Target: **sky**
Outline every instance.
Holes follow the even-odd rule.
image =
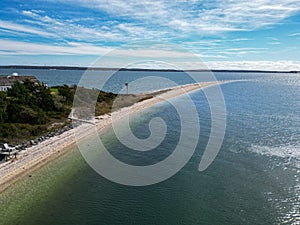
[[[300,70],[300,0],[294,0],[170,0],[148,0],[142,1],[132,0],[0,0],[0,65],[30,65],[89,66],[118,67],[173,67],[184,69],[246,69],[269,70]]]

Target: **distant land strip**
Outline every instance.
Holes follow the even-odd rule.
[[[85,67],[63,66],[49,66],[17,65],[1,65],[0,69],[35,69],[56,70],[89,70],[110,71],[137,71],[158,72],[228,72],[249,73],[300,73],[300,71],[280,71],[260,70],[228,70],[224,69],[212,70],[199,69],[187,70],[165,69],[157,69],[135,68],[116,68],[94,67]]]

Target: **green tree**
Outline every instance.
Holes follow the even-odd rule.
[[[59,95],[63,96],[66,104],[70,104],[73,100],[73,92],[72,94],[70,87],[69,89],[68,85],[64,84],[63,86],[58,87]]]
[[[35,91],[34,91],[36,98],[36,104],[39,108],[44,110],[45,111],[50,111],[54,110],[54,101],[50,91],[44,84],[42,84],[37,86]]]
[[[29,104],[31,99],[31,95],[29,90],[27,86],[24,85],[24,84],[17,81],[17,82],[14,83],[10,89],[8,89],[7,94],[8,97],[12,97],[13,98],[20,104]]]
[[[2,124],[5,120],[7,116],[6,114],[6,110],[8,103],[8,101],[6,92],[0,92],[0,122],[2,122]]]

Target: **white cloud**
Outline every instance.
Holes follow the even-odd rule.
[[[287,35],[290,37],[300,36],[300,33],[293,33],[291,34]]]
[[[0,53],[7,55],[7,54],[16,55],[18,54],[23,55],[36,55],[40,54],[53,55],[89,55],[102,56],[106,55],[106,57],[123,57],[125,61],[126,58],[149,59],[165,58],[188,59],[196,56],[188,52],[181,51],[169,49],[167,48],[163,49],[158,46],[153,46],[142,48],[120,48],[116,49],[107,47],[103,47],[95,46],[90,44],[78,42],[68,42],[67,45],[61,46],[57,45],[39,44],[16,41],[0,40],[0,44],[1,48]]]
[[[225,41],[237,42],[248,41],[252,41],[255,39],[251,38],[236,38],[231,40],[227,40]]]
[[[73,39],[80,41],[85,41],[96,42],[101,41],[116,42],[120,42],[135,41],[141,39],[145,40],[154,39],[162,39],[166,32],[162,31],[158,31],[154,29],[149,29],[140,25],[137,25],[129,23],[122,23],[117,21],[113,21],[101,22],[98,24],[94,22],[93,25],[88,26],[77,23],[82,19],[66,19],[66,20],[54,18],[46,15],[41,15],[35,11],[22,11],[23,15],[29,18],[29,19],[24,20],[24,22],[37,25],[41,27],[45,30],[50,31],[56,34],[59,38],[68,40]],[[84,21],[91,21],[91,18],[83,18]]]
[[[219,24],[225,27],[235,27],[250,30],[278,23],[280,21],[290,16],[300,10],[300,2],[296,0],[288,0],[284,1],[280,0],[261,0],[251,1],[241,0],[233,1],[229,0],[225,0],[216,3],[216,7],[212,9],[207,10],[200,14],[200,20],[207,23],[215,24]]]
[[[1,20],[0,23],[0,28],[5,29],[9,31],[15,32],[19,32],[33,34],[45,37],[51,37],[56,36],[52,33],[43,31],[36,28],[35,28],[28,26],[21,25],[19,24]]]
[[[239,48],[229,48],[225,50],[228,51],[232,51],[236,52],[243,51],[255,51],[259,50],[257,51],[264,50],[268,50],[268,48],[248,48],[243,47]]]
[[[38,55],[42,54],[51,55],[102,55],[107,53],[113,49],[103,47],[98,47],[86,44],[78,44],[70,43],[69,45],[65,46],[51,45],[30,43],[18,41],[0,40],[0,45],[1,47],[0,54],[9,55],[9,54],[14,55]]]
[[[275,37],[266,37],[266,39],[273,41],[278,41],[279,39]]]
[[[208,61],[204,63],[199,59],[220,58],[224,57],[221,55],[202,55],[192,54],[187,52],[173,51],[165,49],[116,49],[105,47],[98,47],[84,43],[69,42],[67,46],[63,46],[40,44],[36,44],[23,42],[0,40],[0,44],[2,47],[0,53],[0,57],[3,56],[7,57],[17,55],[37,55],[41,54],[52,55],[92,55],[101,57],[99,61],[101,66],[110,67],[123,67],[128,62],[132,62],[132,60],[142,61],[145,60],[160,60],[165,70],[167,64],[171,64],[169,68],[187,69],[228,69],[251,70],[262,70],[281,71],[300,70],[300,62],[288,61],[239,61],[235,62],[229,61]],[[157,63],[154,62],[155,68],[159,68]],[[147,68],[150,68],[148,63]]]
[[[132,24],[124,23],[120,23],[122,24],[117,24],[119,25],[115,26],[121,30],[125,31],[129,33],[145,33],[145,28],[131,25]]]
[[[200,58],[198,59],[225,59],[229,57],[219,54],[220,55],[214,54],[209,54],[211,55],[207,54],[194,54],[198,57]]]
[[[51,31],[51,32],[56,34],[58,38],[65,39],[72,39],[88,41],[100,41],[107,40],[111,41],[116,40],[121,40],[122,38],[121,34],[107,30],[103,30],[100,28],[92,28],[76,24],[69,21],[65,21],[53,18],[46,15],[42,16],[36,12],[30,11],[22,11],[22,14],[32,19],[31,20],[30,23],[37,24],[47,31]]]
[[[206,65],[211,69],[228,69],[249,70],[260,70],[281,71],[291,71],[295,70],[300,71],[300,62],[281,60],[283,61],[247,61],[233,62],[229,61],[217,62],[207,62]]]
[[[281,43],[282,42],[274,41],[272,42],[268,42],[268,44],[273,45],[280,45]]]
[[[278,71],[300,71],[300,62],[292,61],[239,61],[235,62],[231,61],[218,61],[190,62],[186,61],[188,62],[182,62],[173,64],[176,65],[178,69],[179,68],[186,70],[199,70],[203,69],[208,70],[206,69],[213,70],[245,70]]]
[[[169,29],[187,31],[185,32],[206,33],[222,33],[232,31],[251,30],[275,24],[292,15],[300,10],[300,2],[297,0],[258,0],[254,1],[244,0],[233,0],[213,1],[209,0],[195,1],[151,0],[142,1],[136,0],[111,0],[103,2],[103,0],[68,0],[67,2],[71,4],[78,4],[82,6],[101,10],[118,17],[130,18],[137,21],[141,21],[147,24],[153,24],[165,27],[169,27]]]
[[[271,55],[272,45],[279,45],[281,40],[274,37],[264,37],[264,45],[254,39],[234,36],[232,40],[224,33],[236,31],[246,31],[253,30],[276,24],[300,11],[300,0],[257,0],[253,1],[245,0],[182,0],[178,1],[168,0],[147,0],[143,1],[133,0],[48,0],[56,3],[60,1],[81,7],[86,7],[105,12],[110,15],[104,20],[95,17],[89,18],[89,14],[77,12],[79,16],[75,18],[67,16],[58,16],[47,14],[47,11],[31,10],[22,11],[23,20],[20,19],[16,22],[0,21],[0,32],[18,37],[28,35],[34,35],[54,39],[53,44],[42,44],[2,40],[1,43],[0,54],[5,55],[21,54],[78,55],[102,55],[114,49],[107,47],[101,45],[118,45],[142,40],[167,41],[175,43],[206,60],[230,59],[235,60],[253,59],[254,54],[265,53],[265,57],[276,58]],[[174,58],[187,57],[185,53],[162,47],[158,49],[123,49],[113,51],[116,57],[146,57]],[[231,67],[260,67],[259,63],[250,61],[244,61],[240,63],[221,62],[210,65],[224,68]],[[271,68],[273,66],[285,67],[281,61],[276,63],[260,61],[261,65]],[[300,33],[286,34],[291,37],[300,36]],[[288,68],[297,65],[286,61]],[[193,67],[193,62],[188,65]],[[41,38],[41,42],[46,40]],[[291,50],[286,48],[282,50]]]

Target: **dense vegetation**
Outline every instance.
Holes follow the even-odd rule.
[[[47,88],[44,84],[36,84],[27,79],[23,83],[17,82],[6,92],[0,92],[0,104],[1,108],[0,115],[0,123],[19,123],[35,125],[42,125],[48,123],[53,118],[59,118],[63,117],[68,114],[69,110],[69,106],[72,100],[72,93],[71,89],[66,86],[58,87],[58,95],[51,95],[51,89]]]
[[[71,122],[67,119],[72,107],[74,95],[76,90],[76,86],[70,87],[66,85],[48,88],[46,85],[33,83],[29,79],[21,83],[17,82],[6,92],[0,92],[0,142],[7,142],[16,144],[60,128]],[[110,112],[113,101],[117,95],[114,94],[100,91],[95,110],[97,115]]]

